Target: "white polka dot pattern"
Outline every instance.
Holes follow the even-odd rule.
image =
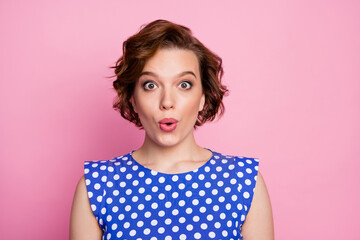
[[[104,231],[102,239],[243,239],[240,232],[251,204],[257,177],[259,159],[224,155],[213,151],[211,159],[198,169],[186,173],[176,174],[167,174],[148,169],[136,162],[132,157],[132,152],[125,155],[106,161],[85,161],[84,168],[87,189],[91,207],[100,227]]]

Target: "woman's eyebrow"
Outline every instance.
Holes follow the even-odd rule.
[[[178,77],[181,77],[188,74],[192,75],[196,78],[197,78],[195,74],[193,73],[195,72],[190,71],[187,71],[183,72],[179,74],[178,73]]]
[[[145,75],[154,76],[152,77],[157,77],[157,75],[155,73],[147,71],[143,72],[141,72],[139,76],[140,77]]]
[[[176,77],[181,77],[188,74],[192,75],[196,78],[197,78],[194,72],[190,71],[185,71],[176,75],[178,76]],[[157,74],[156,74],[152,72],[146,71],[141,73],[140,73],[139,77],[146,75],[150,76],[157,77]]]

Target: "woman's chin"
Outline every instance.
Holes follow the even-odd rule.
[[[179,141],[177,139],[171,138],[165,138],[167,139],[162,139],[158,141],[157,140],[158,145],[162,146],[163,147],[172,147],[177,145],[178,143],[179,145]]]

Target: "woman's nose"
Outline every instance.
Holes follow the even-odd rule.
[[[168,89],[164,89],[162,93],[161,99],[160,102],[160,109],[163,110],[167,110],[173,108],[174,108],[174,97],[170,90]]]

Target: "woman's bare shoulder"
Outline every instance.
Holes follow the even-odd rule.
[[[273,240],[274,238],[273,220],[271,204],[270,199],[264,179],[259,171],[258,173],[256,185],[254,194],[250,209],[247,215],[241,232],[245,240],[251,240],[255,239],[260,240]]]
[[[77,184],[74,196],[71,210],[70,223],[70,240],[81,240],[85,239],[94,240],[100,240],[102,235],[102,231],[99,226],[95,217],[93,214],[88,197],[86,185],[85,180],[85,174],[79,180]]]

